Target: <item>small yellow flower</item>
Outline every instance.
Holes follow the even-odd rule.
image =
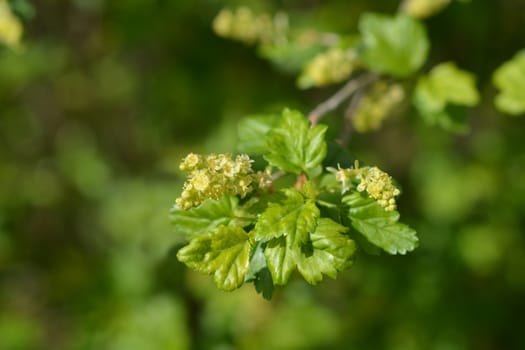
[[[391,176],[376,167],[364,167],[366,168],[361,168],[362,172],[358,177],[361,181],[356,190],[360,192],[366,191],[373,198],[377,200],[379,205],[383,207],[387,211],[392,211],[396,209],[396,203],[394,197],[400,194],[400,191],[393,185]]]
[[[244,154],[243,154],[236,156],[235,165],[235,172],[239,174],[246,174],[252,172],[251,165],[253,161],[253,160],[250,159],[248,155]]]
[[[349,190],[351,181],[350,170],[342,169],[338,163],[338,169],[335,174],[336,178],[336,180],[342,183],[342,193],[343,193]]]
[[[211,154],[206,157],[207,166],[211,171],[215,171],[219,170],[221,166],[218,158],[217,155],[213,154]]]
[[[184,171],[191,171],[195,169],[199,165],[201,161],[201,157],[200,156],[193,153],[189,153],[184,159],[179,166],[180,169]]]
[[[205,156],[190,153],[181,163],[180,168],[184,171],[188,172],[189,176],[183,187],[183,191],[180,197],[176,201],[177,207],[185,210],[200,205],[205,199],[220,199],[224,194],[237,195],[242,197],[246,196],[257,188],[268,188],[267,182],[271,182],[271,174],[266,174],[262,177],[260,173],[255,173],[251,167],[252,160],[246,155],[239,155],[233,160],[232,155],[228,153],[224,154],[212,154]]]
[[[376,167],[366,167],[360,168],[358,162],[356,161],[353,168],[343,169],[339,166],[337,170],[333,168],[328,168],[329,171],[335,174],[337,181],[341,182],[342,193],[346,192],[349,190],[353,180],[358,180],[359,182],[356,187],[357,192],[367,192],[369,196],[377,201],[379,205],[387,211],[392,211],[396,209],[395,197],[401,193],[393,184],[390,176]]]
[[[232,161],[228,160],[228,161],[223,162],[222,167],[223,172],[226,176],[231,178],[235,176],[237,172],[236,171],[236,164]]]
[[[210,183],[210,179],[207,174],[208,173],[204,170],[199,170],[192,174],[192,176],[191,183],[196,190],[200,192],[201,192],[205,191],[208,187]]]

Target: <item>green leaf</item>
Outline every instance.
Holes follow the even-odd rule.
[[[267,267],[266,260],[264,256],[264,248],[263,250],[264,242],[257,242],[252,249],[249,266],[250,264],[249,270],[245,277],[245,281],[247,282],[251,281],[255,279],[259,271]]]
[[[426,60],[429,49],[429,43],[424,25],[416,19],[401,13],[394,17],[380,14],[367,13],[361,16],[359,23],[359,29],[362,35],[362,39],[364,50],[362,57],[365,64],[372,70],[379,73],[384,73],[391,74],[397,77],[406,77],[417,71],[424,63]]]
[[[253,281],[255,288],[258,293],[262,294],[265,299],[270,300],[272,296],[274,287],[272,278],[266,263],[266,258],[264,255],[264,249],[265,243],[259,241],[252,250],[252,254],[249,265],[250,265],[249,270],[245,277],[245,282]]]
[[[267,135],[267,145],[268,153],[263,157],[272,165],[278,167],[287,172],[298,174],[304,172],[308,174],[317,170],[326,156],[327,150],[325,139],[324,139],[327,127],[323,125],[318,125],[314,127],[310,127],[310,122],[299,112],[285,109],[282,114],[282,118],[279,126],[271,130]]]
[[[189,244],[180,249],[177,254],[177,258],[189,267],[213,276],[218,288],[227,291],[233,290],[241,286],[245,280],[245,276],[249,269],[250,247],[249,236],[241,227],[220,226],[214,229],[213,233],[196,237],[191,240]]]
[[[273,282],[277,285],[282,285],[286,284],[291,274],[296,267],[297,262],[301,255],[301,247],[307,243],[310,238],[309,234],[315,230],[319,215],[319,211],[315,204],[313,199],[305,200],[301,193],[294,189],[287,189],[283,191],[287,197],[281,204],[270,204],[266,210],[260,216],[255,228],[255,240],[269,240],[266,244],[264,252],[267,265],[272,277]]]
[[[350,239],[344,234],[347,230],[347,228],[328,218],[321,218],[318,222],[315,232],[310,233],[312,252],[302,249],[305,254],[301,255],[296,267],[308,283],[315,284],[322,280],[322,273],[330,277],[335,279],[338,271],[340,271],[352,264],[351,258],[354,254],[356,247],[354,241]]]
[[[375,200],[360,193],[353,193],[343,198],[343,202],[349,206],[348,216],[351,221],[353,227],[364,236],[366,237],[369,242],[381,248],[391,254],[404,254],[415,249],[417,245],[418,241],[415,231],[406,225],[398,223],[399,215],[398,211],[385,211]]]
[[[301,251],[300,245],[295,240],[297,236],[289,235],[273,239],[268,242],[264,251],[268,267],[272,277],[273,282],[277,285],[285,285],[288,281],[289,277],[296,267],[297,261],[300,257]]]
[[[261,154],[266,152],[266,141],[265,141],[267,133],[275,126],[276,126],[280,118],[278,115],[257,115],[247,117],[241,120],[238,125],[238,151],[240,152],[252,154]]]
[[[493,74],[493,83],[501,92],[495,97],[495,106],[501,111],[513,115],[525,114],[525,51],[521,51],[515,55],[512,59],[502,64]]]
[[[303,245],[309,239],[309,232],[314,232],[319,214],[319,209],[317,208],[313,199],[306,200],[301,193],[294,189],[287,189],[283,191],[287,198],[281,203],[270,203],[266,210],[259,216],[255,229],[255,239],[264,241],[283,236],[293,236],[293,241]]]
[[[234,196],[225,195],[219,200],[208,199],[199,206],[188,210],[182,210],[175,207],[171,210],[171,217],[176,233],[185,235],[189,238],[208,233],[213,229],[221,225],[232,226],[238,226],[242,227],[246,226],[253,221],[239,208],[238,203],[239,199]]]
[[[287,283],[292,272],[297,268],[308,283],[315,284],[322,280],[322,274],[325,274],[332,278],[336,277],[337,272],[351,265],[351,259],[354,254],[356,247],[354,242],[343,234],[347,229],[329,218],[320,218],[314,232],[309,234],[309,240],[304,243],[297,242],[297,237],[293,235],[283,236],[273,239],[268,242],[264,251],[267,263],[273,282],[277,285],[283,285]]]
[[[413,102],[420,114],[427,124],[432,125],[438,125],[449,131],[463,132],[467,130],[466,119],[465,106],[471,107],[479,103],[480,97],[475,85],[475,76],[469,72],[459,69],[451,62],[446,62],[438,65],[432,69],[428,75],[420,78],[414,91]]]
[[[270,300],[272,297],[274,286],[271,274],[268,268],[266,267],[258,271],[257,277],[254,281],[254,285],[257,292],[261,294],[266,300]]]

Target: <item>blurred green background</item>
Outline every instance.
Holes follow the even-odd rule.
[[[286,10],[294,23],[326,31],[354,33],[358,16],[364,11],[395,12],[398,1],[333,0],[231,1],[205,0],[34,0],[35,14],[26,13],[23,50],[0,49],[0,349],[401,349],[525,349],[525,120],[496,113],[492,103],[491,73],[524,46],[525,0],[456,2],[427,22],[432,45],[430,64],[450,60],[478,75],[484,102],[470,114],[471,133],[460,137],[424,125],[412,110],[388,122],[379,132],[354,136],[349,148],[362,160],[390,172],[404,188],[399,207],[404,221],[417,229],[422,244],[415,252],[406,256],[360,256],[354,267],[313,288],[300,279],[277,291],[271,303],[264,300],[249,285],[229,294],[217,290],[209,277],[196,274],[178,263],[174,255],[182,240],[169,225],[169,212],[184,180],[176,167],[186,152],[222,152],[235,150],[236,123],[243,115],[279,111],[286,106],[307,112],[334,92],[334,88],[298,91],[294,79],[258,57],[253,48],[216,37],[210,28],[213,17],[224,6],[248,5],[265,11]]]

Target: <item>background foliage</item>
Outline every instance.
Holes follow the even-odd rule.
[[[176,167],[186,152],[222,152],[234,150],[237,120],[248,114],[280,111],[285,106],[308,111],[335,91],[331,88],[299,91],[292,77],[258,57],[252,48],[214,36],[210,22],[223,6],[248,5],[259,11],[287,10],[294,24],[334,32],[356,33],[358,16],[365,11],[394,13],[398,4],[391,1],[268,1],[34,0],[34,13],[17,0],[25,31],[21,49],[1,49],[0,62],[0,349],[253,349],[318,349],[480,349],[525,348],[523,313],[525,309],[525,151],[523,119],[499,114],[491,101],[496,94],[491,73],[525,47],[522,25],[525,21],[525,2],[515,0],[456,2],[426,21],[431,44],[427,69],[449,60],[477,75],[483,102],[469,113],[469,134],[455,135],[426,125],[410,107],[405,116],[388,120],[380,131],[352,137],[351,152],[391,173],[404,189],[399,205],[405,221],[418,230],[420,247],[408,256],[361,256],[355,267],[313,288],[298,278],[285,289],[277,290],[271,304],[258,296],[249,285],[229,294],[216,290],[211,279],[188,270],[176,260],[175,253],[182,238],[170,228],[168,212],[180,190],[183,176]],[[508,75],[503,72],[495,83],[504,85]],[[325,121],[338,118],[336,112]]]

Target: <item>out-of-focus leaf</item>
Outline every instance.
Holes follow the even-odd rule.
[[[351,221],[353,227],[359,232],[366,237],[369,242],[381,248],[391,254],[404,254],[415,249],[417,245],[418,239],[415,231],[406,225],[398,223],[399,215],[398,211],[385,211],[374,199],[365,197],[365,195],[360,193],[354,193],[344,197],[343,202],[349,206],[348,216]]]
[[[426,60],[429,49],[429,43],[424,25],[417,20],[407,15],[400,13],[394,17],[390,16],[372,13],[366,13],[361,16],[359,23],[359,29],[362,35],[362,39],[364,50],[362,57],[365,64],[372,70],[381,73],[391,74],[397,77],[405,77],[415,72],[423,65]]]
[[[188,210],[184,210],[174,207],[171,211],[171,218],[177,234],[183,234],[190,238],[200,235],[210,233],[211,230],[221,225],[230,226],[238,226],[242,227],[248,225],[251,221],[238,206],[238,197],[226,195],[219,200],[208,199],[203,202],[200,206],[192,208]]]
[[[420,78],[413,95],[413,102],[426,123],[430,125],[438,125],[449,131],[463,132],[467,130],[465,118],[465,106],[473,107],[479,102],[479,94],[475,85],[475,77],[472,73],[459,69],[451,62],[446,62],[438,65],[432,69],[428,75]]]
[[[260,215],[255,228],[255,238],[258,240],[267,240],[284,236],[293,236],[293,241],[303,245],[308,239],[309,233],[314,231],[317,220],[319,216],[319,210],[312,199],[305,200],[301,193],[294,189],[287,189],[285,192],[287,198],[281,203],[278,204],[270,203],[267,209]]]
[[[23,19],[28,20],[32,19],[35,15],[36,12],[33,3],[28,0],[13,0],[9,1],[12,11]]]
[[[297,174],[302,172],[309,173],[315,170],[319,167],[326,155],[327,149],[326,143],[324,138],[327,128],[325,125],[318,125],[314,127],[310,127],[310,123],[300,112],[286,109],[282,112],[282,118],[279,126],[271,130],[267,136],[267,142],[268,154],[263,156],[269,163],[280,168],[285,171]]]
[[[423,78],[423,81],[428,80],[437,103],[450,103],[459,105],[474,106],[479,102],[479,94],[476,88],[475,76],[471,73],[460,69],[452,62],[445,62],[434,67],[426,78]]]
[[[239,152],[254,154],[263,154],[266,150],[266,143],[265,139],[268,132],[279,122],[279,115],[257,115],[247,117],[240,121],[238,125],[238,145],[237,145]]]
[[[322,273],[330,277],[335,279],[338,272],[351,265],[352,261],[350,259],[353,255],[356,249],[355,243],[344,234],[347,230],[347,228],[330,219],[324,218],[320,218],[318,222],[315,232],[310,234],[311,242],[311,251],[304,250],[300,260],[298,261],[297,268],[309,284],[316,284],[322,280]]]
[[[429,44],[425,28],[419,21],[411,17],[401,13],[394,17],[390,16],[372,13],[366,13],[361,16],[359,23],[359,29],[362,35],[364,50],[362,58],[365,64],[372,70],[376,72],[391,74],[397,77],[405,77],[417,71],[425,62],[429,48]]]
[[[245,276],[249,269],[250,247],[249,236],[241,227],[221,226],[214,229],[213,233],[196,237],[190,241],[188,245],[180,249],[177,255],[178,259],[190,267],[199,271],[213,276],[218,288],[227,291],[233,290],[241,286],[244,282]]]
[[[521,51],[515,55],[512,59],[502,64],[493,74],[493,83],[501,92],[495,97],[495,106],[501,111],[513,115],[525,114],[525,51]]]

